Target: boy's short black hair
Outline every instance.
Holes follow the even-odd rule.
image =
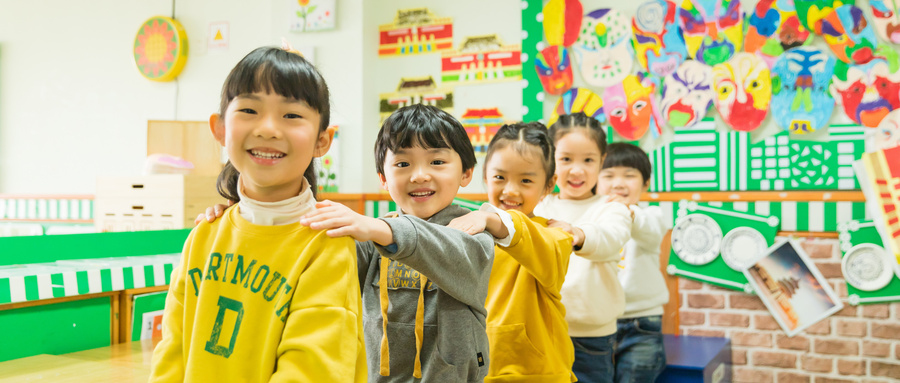
[[[607,155],[603,163],[602,169],[614,167],[629,167],[639,170],[642,175],[643,181],[646,185],[650,178],[652,173],[652,167],[647,154],[638,146],[628,143],[612,143],[607,146]]]
[[[377,136],[374,150],[377,174],[384,174],[384,163],[388,149],[392,151],[419,146],[426,149],[439,148],[449,148],[455,151],[461,157],[463,172],[473,169],[476,163],[474,149],[464,127],[454,117],[438,108],[433,106],[418,104],[413,104],[399,109],[389,116],[384,122]]]

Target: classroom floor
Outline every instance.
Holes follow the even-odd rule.
[[[156,343],[153,339],[120,344],[66,354],[58,355],[41,354],[0,363],[0,382],[57,382],[61,383],[90,382],[147,382],[150,372],[152,351]]]

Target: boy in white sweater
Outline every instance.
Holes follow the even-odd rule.
[[[634,219],[630,240],[626,243],[619,266],[618,278],[625,291],[625,311],[618,319],[617,338],[615,356],[615,382],[653,382],[662,371],[666,364],[661,325],[664,304],[668,303],[669,295],[659,264],[660,245],[667,229],[660,208],[655,206],[643,208],[636,206],[641,194],[648,190],[651,171],[651,164],[646,153],[637,146],[625,143],[615,143],[608,146],[607,156],[603,164],[598,183],[598,194],[622,197],[633,213]]]

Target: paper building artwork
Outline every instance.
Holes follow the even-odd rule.
[[[865,64],[849,65],[839,61],[835,67],[832,87],[830,87],[831,96],[842,103],[844,113],[854,122],[869,127],[877,127],[885,116],[893,110],[900,108],[900,70],[890,74],[888,62],[883,59],[875,59]]]
[[[632,42],[638,62],[644,70],[658,77],[664,77],[672,74],[687,57],[687,48],[680,28],[677,23],[678,7],[674,2],[667,0],[650,0],[639,6],[632,20],[633,38]]]
[[[711,66],[727,61],[737,52],[741,50],[743,42],[743,13],[741,9],[740,0],[684,0],[681,4],[679,23],[687,46],[688,55],[697,60]]]
[[[870,0],[869,3],[872,13],[872,21],[875,31],[883,41],[895,44],[900,44],[900,2],[897,0]]]
[[[578,37],[582,21],[583,13],[583,7],[579,0],[550,0],[544,6],[542,13],[543,17],[542,24],[545,38],[549,45],[554,45],[567,47],[573,44]]]
[[[761,0],[747,17],[747,28],[744,38],[744,51],[758,55],[771,67],[777,57],[787,50],[808,43],[815,36],[801,24],[796,11],[791,1]]]
[[[539,52],[535,60],[535,68],[544,92],[550,95],[560,95],[571,88],[573,84],[573,74],[570,62],[567,48],[557,45],[551,45]]]
[[[675,129],[675,134],[672,142],[649,153],[653,169],[650,186],[650,192],[688,191],[831,190],[851,190],[858,187],[852,167],[853,161],[859,158],[864,151],[864,128],[855,126],[833,126],[829,128],[829,135],[824,142],[792,139],[785,131],[755,143],[750,143],[749,132],[717,132],[712,121],[704,121],[691,128]]]
[[[317,169],[317,182],[318,192],[322,192],[335,193],[339,192],[339,185],[338,172],[340,168],[339,164],[341,156],[340,147],[340,132],[338,126],[333,126],[335,130],[332,143],[327,153],[318,160]]]
[[[505,45],[497,35],[486,35],[469,37],[465,39],[458,50],[446,51],[442,53],[441,63],[442,83],[446,84],[457,83],[461,84],[506,81],[517,81],[522,79],[521,62],[521,45]]]
[[[818,49],[811,47],[798,47],[789,50],[777,59],[771,71],[773,92],[773,99],[771,105],[771,112],[777,124],[791,133],[804,134],[823,128],[830,118],[834,108],[834,99],[827,88],[834,74],[835,58]]]
[[[446,17],[438,18],[427,8],[417,8],[419,9],[399,10],[393,23],[379,26],[379,56],[391,56],[430,53],[452,49],[453,37],[453,29],[452,18]]]
[[[668,122],[671,127],[690,127],[702,120],[706,115],[716,95],[713,89],[713,75],[712,68],[695,60],[687,60],[679,66],[675,72],[665,77],[663,81],[662,97],[660,102],[662,119]]]
[[[768,67],[762,59],[750,53],[742,52],[736,54],[727,62],[715,65],[712,70],[717,97],[714,98],[716,107],[724,122],[737,131],[753,131],[761,125],[768,111],[772,95],[770,72]]]
[[[860,184],[864,194],[870,211],[875,215],[873,218],[886,248],[895,255],[900,263],[900,215],[897,203],[900,199],[900,146],[871,153],[865,153],[862,157],[854,166],[859,178]]]
[[[618,134],[628,140],[637,140],[643,137],[649,130],[655,138],[661,134],[661,123],[655,97],[655,85],[646,77],[639,75],[628,75],[621,83],[606,88],[603,93],[604,111],[609,123]]]
[[[837,8],[821,20],[821,35],[838,59],[846,63],[861,64],[869,63],[875,56],[877,42],[874,30],[867,20],[861,8],[851,5],[844,5]]]
[[[402,78],[396,92],[380,94],[380,112],[382,120],[401,107],[413,104],[423,104],[435,106],[449,113],[452,113],[453,103],[453,96],[451,88],[437,86],[434,80],[431,76],[417,78]]]
[[[503,124],[503,115],[496,106],[495,108],[475,109],[467,109],[460,119],[461,124],[463,125],[475,151],[476,156],[481,157],[486,154],[488,145],[493,137]]]
[[[291,5],[290,25],[289,27],[290,31],[303,32],[330,30],[335,28],[335,19],[336,21],[335,8],[336,0],[288,0]]]
[[[598,87],[605,87],[620,83],[631,71],[633,64],[633,57],[631,43],[632,31],[628,17],[615,9],[603,8],[590,12],[583,18],[578,39],[572,47],[581,72],[582,78],[587,84]]]
[[[572,88],[561,96],[556,105],[553,112],[548,121],[548,126],[553,125],[561,115],[582,112],[588,116],[602,122],[606,121],[606,117],[604,113],[602,98],[586,88]]]

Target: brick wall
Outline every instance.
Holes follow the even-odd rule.
[[[734,382],[819,382],[900,382],[900,303],[853,306],[846,303],[843,310],[790,338],[786,336],[758,297],[686,279],[679,278],[680,307],[680,333],[689,335],[727,337],[732,340]],[[847,290],[841,275],[840,264],[841,256],[837,240],[825,239],[805,239],[800,242],[822,273],[842,299],[847,299]]]

